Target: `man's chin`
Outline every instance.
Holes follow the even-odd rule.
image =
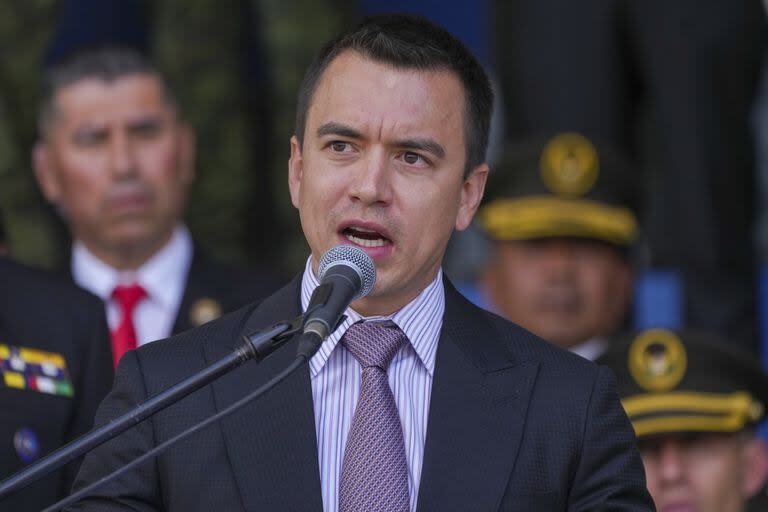
[[[172,233],[172,229],[166,232],[160,230],[154,226],[136,223],[132,225],[124,225],[117,229],[112,230],[106,238],[108,244],[114,251],[139,252],[153,252],[159,250],[168,240]]]

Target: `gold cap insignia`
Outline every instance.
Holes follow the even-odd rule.
[[[687,363],[687,357],[685,349],[679,337],[674,333],[665,329],[652,329],[643,332],[634,339],[629,350],[629,369],[632,376],[641,387],[649,391],[657,392],[670,390],[679,384],[685,374]]]
[[[202,298],[195,302],[190,309],[190,321],[195,326],[200,326],[221,316],[222,314],[222,309],[220,304],[216,301],[210,298]]]
[[[580,196],[586,194],[593,186],[597,180],[599,169],[599,162],[597,152],[593,144],[585,137],[577,133],[572,132],[560,134],[552,138],[545,146],[540,159],[540,167],[542,179],[547,188],[557,195],[572,196]]]

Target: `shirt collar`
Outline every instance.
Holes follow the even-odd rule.
[[[311,358],[309,365],[312,379],[320,372],[340,340],[350,326],[362,320],[391,320],[404,332],[414,350],[431,377],[434,372],[437,346],[439,339],[445,305],[445,296],[441,268],[434,280],[412,301],[394,314],[387,316],[364,317],[350,307],[345,310],[346,319],[321,345],[320,350]],[[302,311],[306,310],[314,290],[320,284],[311,266],[312,256],[307,261],[302,279],[301,298]]]
[[[589,360],[594,361],[606,351],[608,347],[608,340],[601,337],[597,337],[588,340],[578,345],[571,347],[570,351]]]
[[[175,298],[183,292],[183,288],[192,258],[193,247],[190,233],[185,226],[181,225],[174,230],[169,241],[163,247],[138,269],[134,271],[118,271],[99,259],[89,251],[80,240],[74,242],[72,252],[72,274],[75,282],[104,300],[110,299],[113,289],[119,284],[138,283],[145,289],[149,298],[168,306],[173,305]]]

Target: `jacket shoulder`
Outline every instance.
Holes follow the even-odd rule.
[[[473,305],[479,312],[479,315],[488,323],[500,342],[504,345],[515,361],[540,363],[544,368],[586,376],[593,380],[596,376],[598,367],[595,363],[569,351],[559,347],[541,338],[522,327],[496,314]]]
[[[76,286],[64,276],[5,258],[0,256],[0,279],[4,284],[0,289],[3,299],[11,304],[35,304],[37,311],[50,304],[54,304],[56,309],[73,310],[84,307],[99,311],[103,306],[101,300],[88,292]]]
[[[188,282],[189,291],[210,294],[227,303],[230,310],[257,299],[263,299],[278,289],[280,284],[284,282],[283,276],[278,273],[251,269],[218,260],[199,248],[195,247],[192,264],[189,271]]]

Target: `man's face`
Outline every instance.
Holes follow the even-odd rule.
[[[639,445],[646,472],[647,486],[659,512],[742,512],[746,500],[757,492],[765,479],[767,465],[764,445],[756,439],[745,434],[725,434],[667,435],[640,441]]]
[[[167,102],[161,82],[150,74],[135,74],[107,82],[95,78],[81,80],[61,89],[54,97],[54,113],[46,128],[43,139],[35,148],[34,160],[37,177],[46,198],[58,207],[68,222],[74,238],[81,240],[92,252],[114,266],[120,266],[121,258],[145,260],[163,245],[182,216],[188,187],[193,179],[193,137],[190,130],[177,119],[175,109]]]
[[[451,232],[468,226],[482,197],[488,166],[480,165],[464,180],[465,151],[464,128],[464,90],[457,77],[448,72],[424,72],[397,69],[364,58],[349,50],[337,57],[325,71],[315,91],[307,117],[303,147],[292,137],[289,167],[289,183],[292,201],[299,210],[303,230],[312,252],[315,269],[321,254],[337,244],[351,244],[363,248],[375,261],[378,279],[372,294],[352,305],[363,314],[389,314],[407,304],[436,276]]]
[[[631,291],[631,272],[629,266],[614,248],[600,242],[567,238],[543,239],[497,243],[491,261],[483,278],[483,286],[493,306],[500,314],[559,346],[569,348],[595,337],[609,335],[619,327],[627,308]]]

